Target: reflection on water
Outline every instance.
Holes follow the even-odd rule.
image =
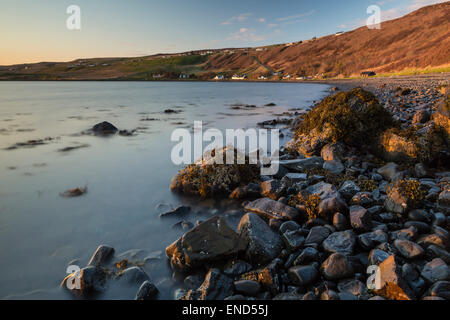
[[[145,268],[154,283],[159,285],[162,299],[172,299],[174,287],[164,254],[164,249],[184,232],[172,226],[179,221],[160,221],[157,215],[183,202],[192,205],[194,213],[187,218],[191,221],[204,220],[215,214],[226,214],[231,224],[236,224],[240,216],[239,204],[215,200],[182,199],[169,191],[170,178],[181,168],[170,163],[170,151],[174,144],[170,140],[170,133],[177,127],[193,128],[194,120],[202,120],[205,128],[248,128],[293,108],[304,108],[324,95],[327,87],[322,85],[255,83],[188,83],[168,82],[155,83],[133,82],[0,82],[0,251],[2,255],[0,278],[0,298],[29,299],[73,299],[72,294],[58,287],[69,263],[85,266],[99,243],[114,246],[117,255],[131,256],[146,261]],[[109,121],[120,129],[137,130],[134,136],[99,137],[80,134],[100,121]],[[93,298],[106,299],[133,299],[136,291],[119,288]],[[62,198],[60,193],[70,189],[88,186],[88,192],[80,198]],[[257,108],[229,108],[234,105],[253,105]],[[180,110],[180,113],[164,113],[166,109]],[[262,107],[273,102],[278,106]]]

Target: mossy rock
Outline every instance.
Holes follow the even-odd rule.
[[[220,164],[212,160],[216,155],[214,150],[204,155],[203,158],[181,170],[172,180],[170,186],[172,190],[190,195],[200,196],[204,198],[227,196],[236,188],[252,182],[260,182],[260,166],[256,164],[250,164],[249,157],[233,149],[234,159],[234,164]],[[227,148],[216,151],[220,153],[219,157],[225,157]],[[243,164],[239,164],[238,158],[243,160]]]
[[[309,155],[316,154],[325,144],[340,142],[352,147],[360,149],[364,147],[369,147],[376,142],[376,137],[386,129],[393,126],[394,122],[391,115],[379,102],[373,94],[360,88],[356,88],[349,91],[341,92],[326,98],[317,106],[312,110],[303,116],[303,120],[296,130],[295,135],[296,146],[299,152]]]
[[[438,103],[436,112],[433,115],[433,119],[437,126],[441,127],[445,131],[447,135],[447,139],[450,139],[450,95],[448,92],[448,88],[447,91],[447,95]]]
[[[413,164],[420,162],[434,167],[439,166],[448,166],[447,159],[450,152],[450,142],[447,134],[442,127],[433,124],[426,127],[411,127],[405,130],[395,128],[391,128],[385,131],[380,137],[380,152],[385,160],[390,161]]]

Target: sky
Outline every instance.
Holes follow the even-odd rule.
[[[424,6],[445,1],[441,0],[282,0],[275,1],[255,0],[93,0],[0,0],[0,65],[6,65],[47,61],[70,61],[78,58],[142,56],[159,53],[168,53],[210,48],[250,47],[303,40],[334,33],[338,31],[348,31],[365,24],[368,17],[367,8],[371,5],[378,5],[381,9],[381,20],[394,19]],[[81,30],[68,30],[66,22],[69,16],[66,9],[71,5],[77,5],[80,9]]]

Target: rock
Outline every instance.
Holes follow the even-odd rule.
[[[323,147],[321,151],[321,157],[326,161],[339,161],[343,159],[345,154],[345,147],[340,143],[331,143],[333,144],[328,144]]]
[[[306,181],[308,176],[307,175],[306,173],[287,173],[284,177],[284,179],[288,181],[292,184],[298,183],[299,182]]]
[[[253,212],[257,214],[270,219],[274,218],[275,219],[279,219],[294,220],[300,217],[300,212],[296,209],[273,200],[268,198],[261,198],[246,205],[245,208],[246,211]]]
[[[237,295],[230,296],[224,299],[224,300],[229,301],[244,301],[248,299],[242,295],[239,294]]]
[[[139,267],[134,266],[126,269],[119,274],[118,280],[125,282],[132,285],[136,284],[140,285],[147,280],[149,280],[149,276],[145,273],[145,271]]]
[[[414,171],[417,178],[424,178],[428,176],[428,173],[423,163],[417,163],[416,165],[415,163]]]
[[[432,245],[435,245],[440,247],[445,250],[448,246],[448,240],[440,235],[436,234],[430,234],[428,235],[424,235],[420,237],[417,241],[418,244],[424,248],[426,248]]]
[[[324,161],[324,159],[320,157],[311,157],[309,158],[302,159],[288,160],[282,160],[278,163],[282,166],[288,169],[294,170],[294,171],[303,173],[305,170],[310,169],[318,169],[322,168]]]
[[[282,238],[285,244],[287,249],[292,252],[296,250],[301,247],[304,243],[305,239],[303,236],[302,232],[300,230],[297,230],[293,231],[286,231],[282,236]]]
[[[442,211],[450,212],[450,190],[448,189],[443,191],[439,194],[438,201],[439,206],[444,210]]]
[[[347,229],[348,223],[347,218],[342,214],[338,212],[339,213],[335,213],[333,217],[333,226],[339,231],[343,231]]]
[[[220,270],[216,269],[210,269],[206,276],[204,281],[198,290],[200,294],[200,300],[223,300],[227,297],[233,294],[233,283],[232,279],[220,273]]]
[[[314,244],[321,245],[324,240],[330,235],[330,231],[327,227],[318,226],[311,228],[311,229],[305,241],[305,245]]]
[[[270,180],[261,183],[261,195],[266,198],[269,198],[273,200],[277,200],[281,197],[285,190],[283,184],[278,180]]]
[[[395,163],[391,162],[382,167],[377,170],[378,173],[383,176],[384,179],[388,181],[392,181],[398,174],[398,165]]]
[[[354,249],[356,241],[356,236],[352,231],[348,230],[347,231],[339,232],[332,233],[322,244],[324,250],[330,253],[340,253],[345,255],[349,255],[353,254]]]
[[[256,281],[248,280],[240,280],[234,282],[235,292],[243,294],[247,296],[256,296],[259,292],[261,288],[260,284]]]
[[[358,238],[360,246],[365,250],[370,250],[374,248],[378,245],[384,243],[388,241],[388,236],[384,231],[380,230],[375,230],[375,231],[359,235]]]
[[[111,247],[106,245],[100,245],[96,250],[95,252],[88,263],[88,266],[100,266],[104,264],[110,260],[114,254],[115,250]]]
[[[350,180],[346,181],[340,186],[339,193],[348,201],[355,195],[359,192],[361,191],[361,190],[357,184],[356,186],[356,183]]]
[[[357,205],[367,208],[374,204],[374,201],[372,193],[368,192],[359,192],[353,196],[350,202],[353,205]]]
[[[424,253],[424,249],[422,247],[415,243],[411,241],[405,240],[395,240],[394,243],[395,248],[396,248],[403,257],[409,259],[416,259],[422,257]]]
[[[427,212],[428,211],[417,209],[416,209],[409,212],[408,217],[410,220],[419,221],[427,223],[430,223],[432,220],[432,215]]]
[[[386,210],[403,215],[420,204],[422,199],[420,189],[420,183],[416,180],[401,180],[396,183],[388,190],[386,199],[384,205]]]
[[[390,257],[390,254],[385,251],[378,249],[374,249],[370,251],[368,259],[370,265],[378,265],[380,264],[388,258]]]
[[[189,231],[173,244],[166,248],[166,253],[173,266],[182,269],[190,269],[214,261],[223,260],[237,256],[241,252],[246,250],[248,243],[231,229],[223,218],[216,216],[200,224],[193,229]]]
[[[319,275],[319,273],[315,267],[313,266],[294,266],[289,269],[289,275],[294,284],[301,286],[306,286],[315,282]]]
[[[242,217],[238,227],[238,233],[243,240],[248,244],[246,251],[246,257],[249,262],[255,265],[263,265],[269,262],[278,256],[282,249],[282,242],[280,237],[276,232],[272,231],[265,221],[261,219],[258,215],[252,213],[248,213]]]
[[[257,198],[260,196],[261,192],[261,187],[259,184],[251,183],[243,187],[239,187],[234,190],[230,195],[229,198],[232,199],[242,199],[253,198]]]
[[[430,259],[438,258],[442,259],[445,263],[450,264],[450,253],[444,249],[436,245],[429,245],[426,249],[426,253],[427,257],[432,258]]]
[[[318,261],[320,256],[318,251],[315,248],[307,247],[296,257],[293,263],[296,266],[303,265],[314,262]]]
[[[364,208],[360,206],[351,206],[349,210],[350,212],[350,222],[353,229],[358,232],[362,232],[371,230],[372,226],[372,219],[370,213]]]
[[[413,227],[414,228],[421,234],[428,233],[430,232],[430,228],[429,225],[423,222],[415,221],[408,221],[403,225],[407,228]]]
[[[379,286],[374,289],[375,294],[391,300],[412,300],[416,297],[414,293],[407,283],[402,277],[402,271],[397,259],[394,255],[392,255],[382,262],[379,266],[377,274]]]
[[[300,229],[300,226],[294,221],[286,221],[280,226],[279,230],[281,234],[285,233],[287,231],[295,231]]]
[[[198,275],[191,275],[187,276],[184,280],[184,284],[187,289],[195,290],[200,287],[204,280],[204,277],[200,275],[196,274]]]
[[[95,134],[104,135],[114,134],[117,133],[118,129],[113,125],[111,123],[104,121],[106,122],[99,123],[93,126],[92,130]]]
[[[332,217],[335,213],[340,212],[347,212],[348,208],[345,202],[339,195],[337,192],[324,199],[319,203],[318,210],[318,215],[322,217]]]
[[[209,198],[221,196],[228,196],[238,187],[260,180],[260,169],[259,165],[250,163],[250,158],[236,149],[225,147],[224,148],[207,151],[204,155],[193,164],[189,165],[177,173],[171,181],[170,188],[174,191],[191,195],[200,196],[204,198]],[[234,164],[219,163],[215,160],[227,159],[227,153],[230,153]],[[241,162],[245,164],[237,164]]]
[[[162,218],[172,218],[183,217],[191,212],[191,207],[187,206],[181,206],[177,208],[168,212],[160,214],[159,217]]]
[[[429,121],[430,119],[430,113],[426,110],[420,110],[415,113],[413,118],[412,121],[413,124],[423,124]]]
[[[450,281],[437,281],[429,290],[429,294],[430,296],[439,297],[443,298],[447,300],[450,300]]]
[[[334,253],[328,257],[328,259],[323,262],[321,269],[322,273],[326,279],[331,280],[337,280],[347,278],[352,276],[354,272],[352,266],[345,256],[339,253]]]
[[[324,169],[331,172],[335,174],[341,174],[345,169],[345,168],[341,161],[337,160],[331,160],[329,161],[325,161],[325,163],[323,165],[323,169]]]
[[[449,280],[450,276],[450,270],[446,263],[441,259],[437,258],[436,258],[426,264],[423,269],[420,275],[430,283],[434,283],[438,281],[440,281]]]
[[[415,227],[408,227],[410,228],[398,230],[390,233],[390,238],[393,240],[407,240],[412,241],[416,238],[417,234],[417,229],[416,231]]]
[[[320,300],[327,300],[325,301],[331,300],[340,300],[340,298],[339,294],[332,290],[327,290],[321,293]]]
[[[341,294],[342,293],[348,293],[358,298],[367,296],[367,285],[358,280],[354,279],[350,279],[352,280],[344,280],[339,282],[338,284],[338,288]],[[342,297],[341,300],[343,300]]]
[[[302,300],[302,296],[299,294],[295,292],[284,292],[277,295],[273,298],[273,300],[278,301],[282,300],[289,301],[298,300]]]
[[[279,274],[280,265],[282,262],[278,260],[280,259],[276,259],[270,263],[267,267],[254,271],[249,272],[241,276],[243,279],[257,281],[261,285],[263,289],[268,291],[274,296],[280,293],[282,289],[282,282],[280,278],[280,272]]]
[[[142,283],[142,284],[138,290],[135,300],[152,300],[156,298],[159,293],[159,292],[155,285],[150,282],[147,280]]]
[[[234,277],[234,276],[238,276],[247,272],[251,270],[252,269],[251,265],[244,261],[236,260],[238,261],[232,261],[226,265],[223,271],[226,275]]]
[[[334,195],[336,195],[337,191],[337,189],[331,184],[329,184],[324,182],[320,182],[307,188],[306,191],[310,194],[314,194],[319,196],[322,200]]]

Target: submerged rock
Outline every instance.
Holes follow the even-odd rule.
[[[216,216],[200,224],[193,229],[189,231],[171,245],[166,248],[166,253],[173,266],[182,269],[190,269],[204,264],[205,263],[231,258],[246,250],[248,242],[242,238],[230,228],[223,218]]]
[[[111,123],[104,121],[106,122],[99,123],[95,125],[94,125],[92,129],[93,133],[100,135],[105,135],[114,134],[118,132],[118,128],[117,128],[113,125]]]
[[[100,245],[96,250],[92,257],[91,258],[88,264],[88,266],[100,266],[107,262],[111,259],[114,254],[115,250],[111,247],[106,245]]]
[[[146,280],[140,287],[136,295],[135,301],[136,300],[152,300],[156,299],[156,298],[159,293],[159,291],[154,284],[153,285],[150,281]]]

